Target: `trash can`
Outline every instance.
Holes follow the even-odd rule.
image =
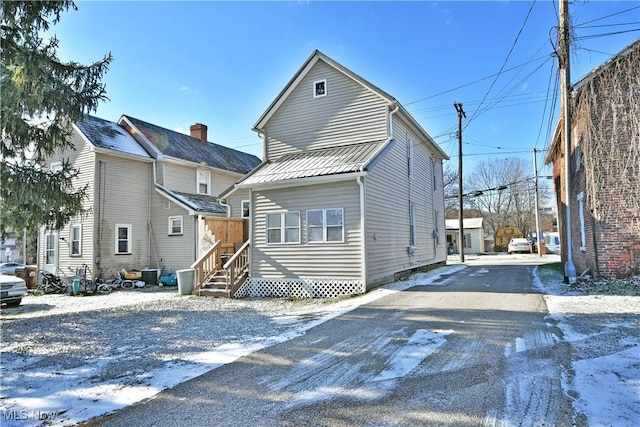
[[[35,289],[37,286],[37,273],[38,269],[37,266],[29,265],[25,267],[25,274],[26,278],[25,279],[27,288],[30,289]]]
[[[154,286],[158,285],[158,270],[154,269],[143,269],[142,272],[142,281],[144,281],[146,285],[154,285]]]
[[[178,288],[180,295],[191,295],[195,289],[196,273],[196,269],[185,269],[176,271]]]

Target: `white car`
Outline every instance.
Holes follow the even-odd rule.
[[[508,245],[508,252],[509,254],[517,252],[524,252],[531,253],[531,243],[525,238],[512,238]]]
[[[27,296],[28,292],[25,282],[22,278],[10,275],[0,274],[0,304],[9,306],[10,307],[15,307],[20,305],[23,297]]]

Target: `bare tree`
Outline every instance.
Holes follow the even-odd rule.
[[[457,218],[457,213],[459,208],[458,195],[458,171],[448,164],[445,169],[443,178],[444,182],[445,211],[445,218]]]
[[[470,207],[482,212],[485,225],[488,231],[494,234],[501,227],[511,225],[519,228],[526,233],[531,229],[532,219],[535,225],[535,217],[533,217],[533,190],[529,191],[530,179],[527,175],[528,167],[527,163],[521,158],[512,157],[500,160],[483,161],[477,165],[468,177],[465,191],[468,196],[465,203]]]

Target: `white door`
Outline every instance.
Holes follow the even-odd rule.
[[[45,255],[44,269],[54,274],[57,274],[58,264],[58,233],[53,232],[45,234]]]

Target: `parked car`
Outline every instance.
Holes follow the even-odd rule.
[[[531,243],[525,238],[512,238],[509,243],[507,248],[509,254],[517,252],[526,252],[531,253]]]
[[[0,304],[6,304],[7,306],[14,307],[20,305],[22,298],[26,296],[28,292],[25,281],[21,278],[14,276],[4,274],[0,274]]]
[[[15,275],[15,269],[19,267],[25,267],[25,265],[21,263],[15,262],[6,262],[0,264],[0,273],[5,274],[11,275]]]

